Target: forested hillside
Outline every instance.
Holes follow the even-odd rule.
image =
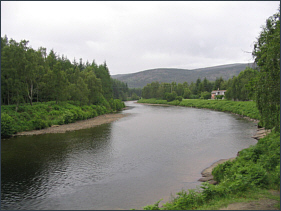
[[[172,68],[160,68],[142,71],[137,73],[127,74],[113,75],[112,77],[128,84],[128,87],[133,88],[142,88],[147,84],[155,81],[168,83],[174,82],[181,83],[187,82],[188,83],[195,82],[199,78],[201,81],[205,78],[211,81],[215,81],[216,79],[222,77],[225,81],[232,77],[237,75],[247,67],[252,67],[255,65],[251,63],[247,64],[236,64],[222,65],[213,67],[194,69],[193,70]]]
[[[230,100],[238,100],[245,101],[254,99],[253,92],[253,84],[251,87],[249,83],[254,81],[258,73],[257,69],[252,69],[247,67],[244,71],[240,72],[238,76],[234,76],[228,80],[224,80],[222,77],[218,78],[214,81],[209,81],[206,77],[202,81],[199,77],[194,84],[194,81],[189,84],[187,82],[181,83],[171,82],[173,83],[165,83],[153,82],[146,85],[142,90],[142,97],[146,99],[153,98],[161,99],[165,99],[169,101],[182,98],[189,99],[210,99],[212,90],[227,90],[227,91],[224,97]],[[216,95],[217,98],[222,98],[223,96]]]

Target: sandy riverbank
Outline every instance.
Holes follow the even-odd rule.
[[[49,133],[64,133],[70,131],[72,131],[89,128],[108,123],[115,121],[128,115],[130,114],[117,113],[113,113],[111,114],[107,114],[103,115],[93,118],[85,120],[83,120],[68,124],[64,125],[54,125],[48,128],[43,129],[39,130],[26,131],[15,134],[15,136],[30,135],[37,135]]]

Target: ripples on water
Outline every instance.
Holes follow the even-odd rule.
[[[257,142],[250,138],[256,130],[255,124],[230,114],[208,110],[178,107],[149,106],[126,102],[134,108],[122,112],[132,114],[113,123],[98,126],[94,128],[60,134],[46,134],[42,135],[17,137],[2,141],[1,148],[2,157],[1,162],[2,179],[1,186],[2,190],[1,195],[2,209],[123,209],[140,208],[148,204],[152,204],[162,198],[167,201],[171,193],[175,194],[182,189],[195,188],[199,185],[200,172],[218,159],[234,157],[238,151]]]

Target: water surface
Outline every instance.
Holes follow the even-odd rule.
[[[70,132],[63,134],[47,134],[31,136],[16,137],[2,141],[1,146],[1,177],[1,197],[2,209],[17,209],[58,210],[71,209],[75,210],[98,209],[140,209],[145,205],[154,203],[162,198],[164,202],[170,199],[170,194],[174,194],[184,189],[195,188],[201,184],[198,180],[201,176],[201,171],[218,160],[236,156],[238,151],[256,143],[251,137],[256,132],[256,124],[243,119],[231,114],[203,109],[169,106],[153,106],[137,104],[133,102],[125,103],[134,108],[122,112],[132,114],[115,122],[88,129]]]

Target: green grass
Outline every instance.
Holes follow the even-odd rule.
[[[212,100],[190,99],[185,99],[181,101],[176,100],[171,102],[167,102],[166,100],[148,99],[141,99],[137,102],[141,103],[160,104],[166,104],[180,106],[199,108],[205,108],[220,111],[226,112],[230,112],[241,115],[242,116],[246,116],[250,118],[259,120],[260,119],[260,115],[258,110],[254,101],[239,101],[217,100]]]

